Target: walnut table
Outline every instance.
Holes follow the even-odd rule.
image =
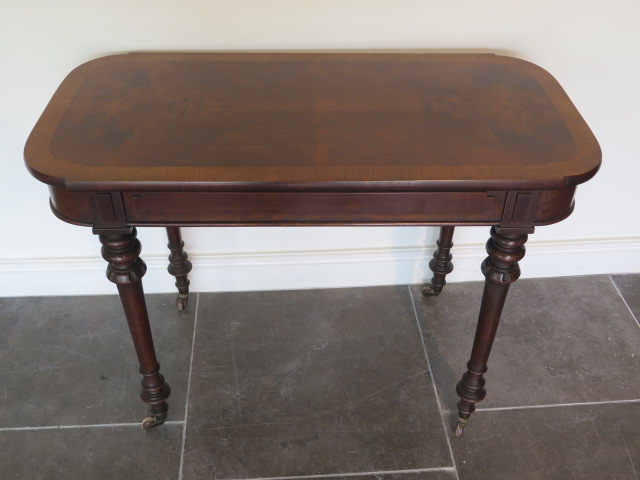
[[[485,393],[483,377],[509,285],[519,277],[518,261],[523,258],[525,242],[536,226],[558,222],[571,214],[576,186],[590,179],[598,171],[601,155],[596,139],[558,83],[546,71],[530,63],[509,57],[469,54],[388,54],[134,53],[101,58],[77,67],[61,84],[30,135],[25,150],[26,166],[37,179],[49,185],[52,210],[63,221],[93,227],[101,242],[109,279],[117,285],[143,375],[141,396],[152,412],[143,425],[148,428],[165,422],[170,388],[159,371],[141,281],[146,269],[135,227],[166,226],[171,250],[169,272],[176,277],[179,309],[186,307],[191,264],[183,250],[180,226],[353,225],[426,225],[441,227],[438,247],[430,266],[435,275],[424,293],[439,295],[452,268],[450,250],[455,225],[491,226],[482,272],[486,278],[474,343],[467,369],[457,386],[459,415],[457,435]]]

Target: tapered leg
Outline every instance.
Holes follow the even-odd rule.
[[[445,278],[453,269],[452,256],[450,252],[453,245],[452,241],[455,227],[451,226],[443,226],[440,230],[440,235],[437,241],[437,250],[433,253],[433,258],[428,265],[433,273],[431,284],[425,286],[422,291],[423,295],[427,295],[436,296],[440,294],[446,282]]]
[[[184,310],[188,300],[189,286],[190,282],[186,276],[192,270],[192,265],[183,249],[184,245],[179,227],[166,227],[168,239],[168,247],[170,250],[168,272],[177,278],[175,284],[178,289],[179,294],[176,303],[178,310]]]
[[[141,249],[140,243],[136,237],[136,231],[133,227],[130,234],[101,234],[99,238],[102,244],[102,256],[108,262],[107,277],[117,286],[138,359],[142,376],[142,383],[141,399],[150,406],[151,416],[142,422],[145,429],[164,423],[167,416],[168,406],[166,400],[170,394],[170,387],[159,372],[160,366],[156,357],[141,280],[146,271],[146,265],[139,256]]]
[[[459,417],[455,429],[456,436],[460,436],[469,417],[475,411],[475,404],[483,399],[486,394],[484,387],[485,381],[483,376],[487,369],[488,360],[510,284],[517,280],[520,275],[518,263],[525,255],[524,245],[528,235],[519,233],[498,234],[492,227],[491,237],[487,243],[486,248],[489,255],[482,264],[482,272],[486,278],[480,311],[471,356],[467,366],[468,370],[457,385],[456,390],[459,397],[458,408]]]

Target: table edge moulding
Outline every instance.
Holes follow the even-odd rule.
[[[34,177],[49,185],[51,209],[62,221],[91,227],[100,240],[109,278],[117,286],[140,365],[143,398],[152,413],[142,424],[147,429],[163,423],[167,417],[170,388],[162,375],[156,355],[141,280],[146,271],[135,227],[165,227],[168,235],[169,271],[176,279],[178,309],[187,309],[191,264],[184,249],[180,226],[225,226],[420,225],[441,227],[437,248],[429,265],[434,276],[422,293],[439,296],[453,267],[451,251],[455,226],[470,225],[492,227],[481,269],[486,278],[475,337],[466,372],[455,388],[460,398],[455,433],[460,436],[477,403],[486,395],[484,373],[509,287],[518,277],[528,235],[538,226],[559,222],[572,213],[576,186],[595,176],[602,158],[596,139],[558,82],[544,69],[520,59],[489,54],[135,52],[98,58],[75,68],[60,85],[32,131],[25,148],[26,166]]]

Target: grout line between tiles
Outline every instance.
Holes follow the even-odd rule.
[[[638,480],[638,475],[633,458],[631,454],[623,432],[620,429],[620,431],[627,455],[628,458],[631,464],[632,469],[634,473],[635,479]]]
[[[442,425],[449,450],[454,472],[457,479],[459,480],[459,477],[452,449],[449,433],[446,424],[447,415],[442,407],[435,382],[434,374],[430,363],[418,315],[413,295],[409,284],[407,287],[411,301],[418,330],[429,372],[441,420]]]
[[[510,410],[533,409],[554,408],[561,407],[584,406],[593,406],[613,404],[625,404],[640,403],[640,399],[629,399],[627,400],[616,400],[606,401],[584,402],[552,404],[534,405],[529,405],[506,407],[498,407],[476,408],[475,412],[482,412],[503,411]]]
[[[393,475],[400,474],[423,473],[450,472],[457,473],[454,467],[441,467],[439,468],[431,468],[407,470],[377,471],[369,472],[340,473],[336,474],[324,474],[304,476],[267,477],[256,477],[250,480],[295,480],[312,479],[335,478],[358,477],[376,475]],[[229,480],[241,480],[239,479],[226,479]]]
[[[626,301],[624,297],[613,279],[611,275],[608,275],[614,287],[622,300],[629,311],[632,317],[635,321],[638,326],[640,327],[640,322],[636,317],[632,310]]]
[[[186,433],[189,404],[189,399],[191,387],[192,369],[194,354],[197,326],[200,294],[198,293],[196,298],[196,302],[194,320],[191,351],[187,387],[185,403],[185,412],[183,424],[183,432],[181,444],[179,471],[178,480],[182,480],[183,472],[184,456],[186,437]]]
[[[136,422],[134,423],[124,423],[102,424],[71,425],[44,426],[30,427],[14,427],[0,428],[0,432],[25,431],[56,430],[74,429],[93,428],[102,428],[125,427],[136,426],[141,428],[141,422]],[[165,421],[164,425],[182,425],[185,421]]]

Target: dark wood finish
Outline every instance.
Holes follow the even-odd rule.
[[[215,222],[219,224],[274,222],[289,223],[377,223],[422,224],[426,221],[489,224],[499,222],[503,212],[503,205],[506,197],[505,192],[446,192],[364,193],[360,192],[340,193],[291,192],[219,193],[132,193],[124,192],[123,198],[127,216],[131,221],[139,224],[173,222],[182,224],[186,222],[196,224]]]
[[[381,54],[137,53],[99,58],[75,69],[61,84],[30,135],[24,152],[28,170],[38,179],[50,185],[51,207],[56,215],[67,222],[90,226],[102,240],[112,279],[118,286],[143,372],[143,400],[151,405],[155,424],[164,420],[169,390],[158,370],[140,280],[144,270],[132,226],[168,226],[171,271],[181,294],[187,290],[189,265],[177,227],[233,225],[442,225],[438,249],[432,261],[434,291],[439,292],[451,267],[451,236],[455,225],[485,225],[494,227],[483,271],[487,277],[475,343],[469,368],[458,387],[462,423],[485,394],[483,374],[508,287],[517,277],[517,261],[524,253],[523,243],[535,227],[560,221],[571,213],[576,186],[592,177],[599,169],[601,154],[595,138],[559,84],[544,69],[519,59],[490,55]]]
[[[186,307],[188,300],[189,286],[190,282],[187,277],[192,268],[192,264],[188,259],[188,254],[183,250],[184,244],[181,235],[180,227],[167,227],[168,245],[167,245],[171,252],[169,256],[169,262],[168,270],[170,274],[176,277],[175,285],[178,289],[179,294],[176,303],[178,310],[182,311]]]
[[[433,255],[433,259],[429,262],[429,266],[434,275],[433,276],[430,284],[425,286],[422,291],[423,295],[431,295],[436,296],[440,294],[446,282],[445,278],[453,269],[452,256],[450,251],[453,246],[453,242],[454,226],[443,226],[440,230],[439,238],[436,242],[437,248]]]
[[[142,278],[146,272],[146,265],[139,256],[141,251],[141,245],[136,236],[136,231],[133,227],[129,233],[100,234],[99,238],[102,245],[102,256],[108,263],[107,278],[117,286],[136,352],[139,360],[140,372],[143,376],[142,383],[141,399],[150,406],[152,417],[151,424],[146,424],[145,428],[164,423],[167,416],[168,406],[166,401],[170,394],[171,389],[159,372],[160,366],[156,357],[142,285]]]
[[[524,245],[527,240],[527,235],[520,232],[498,234],[495,228],[491,228],[491,237],[485,246],[489,255],[482,264],[481,269],[486,278],[475,337],[470,359],[467,365],[468,370],[457,385],[456,390],[460,398],[458,405],[459,417],[456,429],[457,437],[461,434],[466,421],[475,409],[475,404],[483,399],[486,394],[484,387],[485,381],[483,376],[487,369],[487,363],[496,333],[510,284],[516,281],[520,275],[518,263],[525,255],[525,249]]]
[[[370,224],[375,225],[494,225],[501,222],[503,216],[512,216],[510,212],[504,210],[504,201],[508,192],[495,191],[477,192],[470,197],[466,191],[453,191],[441,197],[440,192],[425,192],[425,196],[403,195],[396,192],[395,201],[388,205],[379,197],[377,201],[379,210],[374,210],[365,200],[377,197],[361,197],[360,204],[365,210],[358,214],[349,205],[350,195],[339,195],[335,197],[325,197],[310,191],[303,196],[280,196],[280,192],[273,192],[279,218],[275,221],[259,215],[267,209],[256,205],[256,199],[263,200],[270,198],[244,192],[236,197],[230,197],[225,194],[199,192],[194,185],[194,192],[165,192],[141,193],[122,192],[124,206],[127,210],[127,226],[162,226],[169,225],[192,226],[257,225],[265,224],[300,225]],[[84,192],[74,192],[50,186],[51,208],[57,217],[69,223],[88,226],[95,225],[91,207],[94,195]],[[535,217],[524,222],[533,226],[541,226],[558,222],[569,216],[574,207],[573,199],[575,187],[556,190],[542,190],[538,199]],[[281,206],[287,197],[290,201],[304,199],[313,209],[314,219],[310,220],[298,206],[286,205],[283,213]],[[323,214],[321,206],[327,198],[340,199],[345,205],[336,204],[342,213],[327,209]],[[411,205],[416,206],[416,199],[418,206],[428,209],[436,219],[420,210],[412,211]],[[491,207],[492,198],[496,197],[500,207]],[[472,204],[472,198],[477,198],[484,207]],[[405,200],[411,203],[398,207],[396,202]],[[225,208],[225,201],[236,198],[232,202]],[[473,221],[464,217],[472,214]],[[166,208],[166,214],[162,214],[162,208]],[[249,214],[243,218],[242,212]],[[441,207],[436,208],[435,201]]]
[[[596,172],[601,158],[596,140],[560,86],[545,70],[522,60],[494,55],[373,54],[253,54],[137,53],[100,58],[80,66],[66,78],[36,126],[26,148],[27,166],[38,179],[69,190],[158,191],[227,190],[231,187],[253,191],[257,188],[316,189],[420,190],[559,189],[585,181]]]

